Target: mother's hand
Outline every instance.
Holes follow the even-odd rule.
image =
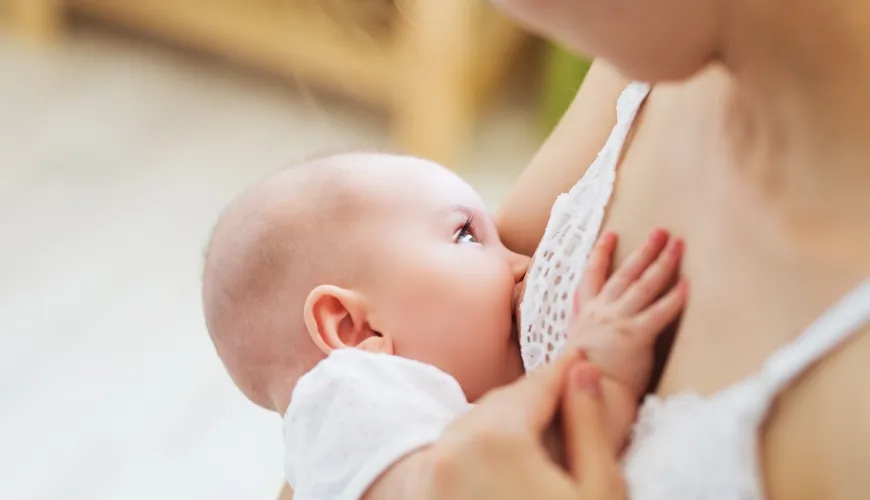
[[[474,408],[448,428],[441,440],[431,448],[429,473],[423,476],[425,497],[433,500],[446,499],[453,500],[486,498],[513,499],[539,498],[544,499],[622,500],[626,497],[624,484],[615,455],[606,434],[605,412],[600,399],[600,377],[595,368],[581,359],[580,353],[573,353],[509,386],[492,392]],[[542,443],[542,436],[551,424],[560,406],[567,468],[562,468],[550,459]]]

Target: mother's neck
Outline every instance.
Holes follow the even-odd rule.
[[[855,258],[870,271],[870,3],[862,0],[791,0],[787,2],[759,2],[753,1],[733,2],[736,10],[728,14],[735,22],[726,23],[723,59],[735,80],[729,126],[735,159],[761,189],[775,211],[783,216],[791,233],[825,245],[825,250],[835,250],[843,257]]]

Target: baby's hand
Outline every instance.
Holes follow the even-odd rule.
[[[568,333],[568,344],[585,349],[589,359],[597,365],[604,375],[623,385],[637,397],[641,396],[648,385],[653,363],[653,348],[658,335],[680,314],[686,299],[686,283],[682,280],[662,296],[677,276],[684,245],[680,239],[672,238],[664,231],[656,230],[642,247],[629,256],[625,263],[607,279],[617,238],[613,233],[603,235],[596,244],[589,259],[586,271],[575,295],[573,317]]]

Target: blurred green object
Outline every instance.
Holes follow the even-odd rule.
[[[544,64],[543,101],[543,132],[548,135],[555,127],[573,100],[591,65],[591,61],[571,53],[560,46],[551,43],[545,48]]]

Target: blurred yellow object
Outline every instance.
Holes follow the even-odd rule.
[[[7,18],[19,37],[33,43],[44,43],[51,42],[58,38],[62,27],[62,0],[0,0],[0,10]]]
[[[494,11],[485,0],[1,0],[15,5],[13,20],[30,39],[48,39],[59,31],[63,10],[67,9],[146,32],[154,36],[232,58],[290,78],[321,85],[391,111],[396,135],[400,146],[410,153],[451,164],[470,133],[476,113],[501,78],[524,37],[521,32]]]

